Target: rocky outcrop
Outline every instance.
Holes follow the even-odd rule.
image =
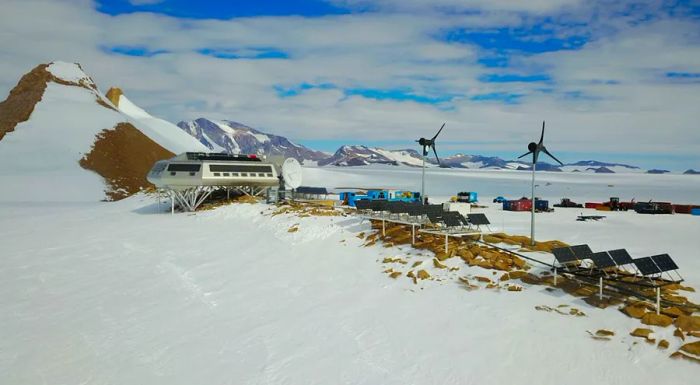
[[[119,200],[152,186],[146,179],[147,174],[156,161],[173,157],[173,153],[163,148],[129,123],[120,123],[115,127],[99,133],[90,152],[80,160],[80,166],[86,169],[94,171],[104,178],[107,188],[105,192],[107,200],[114,201]]]

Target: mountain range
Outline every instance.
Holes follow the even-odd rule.
[[[314,150],[291,141],[284,137],[264,132],[231,120],[214,120],[200,118],[195,120],[178,122],[177,126],[198,140],[211,151],[217,152],[240,153],[292,157],[307,165],[351,167],[350,166],[384,165],[422,167],[422,159],[420,153],[413,149],[391,150],[361,145],[343,145],[332,154]],[[453,168],[511,170],[531,170],[531,165],[526,162],[479,155],[456,154],[440,159],[439,165],[433,156],[427,159],[427,165]],[[560,166],[538,161],[537,168],[542,171],[610,173],[621,172],[646,172],[639,167],[617,163],[609,163],[592,160],[587,160]],[[658,171],[650,170],[651,174]]]
[[[423,160],[420,153],[414,149],[392,150],[360,145],[344,145],[332,154],[312,149],[281,136],[267,133],[232,120],[215,120],[203,118],[174,124],[153,116],[129,100],[119,88],[112,88],[103,94],[78,63],[53,62],[39,65],[23,76],[4,101],[0,102],[0,164],[0,176],[3,181],[3,196],[15,196],[27,201],[46,199],[47,194],[55,201],[94,200],[118,200],[152,186],[146,181],[146,175],[155,162],[186,151],[205,152],[251,153],[277,157],[294,157],[308,166],[339,167],[386,165],[401,167],[421,167]],[[428,167],[446,167],[471,169],[530,170],[529,163],[479,155],[456,154],[442,158],[439,165],[432,156],[427,161]],[[560,166],[538,162],[537,170],[550,171],[612,173],[617,172],[666,173],[666,170],[644,170],[636,166],[587,160]],[[700,174],[693,170],[687,170],[685,174]]]

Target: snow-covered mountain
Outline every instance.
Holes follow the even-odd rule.
[[[53,62],[38,66],[23,76],[0,107],[0,175],[4,183],[0,200],[4,198],[31,201],[73,201],[118,200],[149,186],[145,177],[155,161],[173,156],[176,152],[201,150],[205,148],[188,135],[181,135],[179,128],[152,117],[142,110],[137,111],[125,98],[118,101],[124,104],[121,109],[102,94],[94,82],[77,63]]]
[[[318,162],[318,166],[361,166],[373,164],[402,165],[417,167],[422,166],[422,160],[420,155],[417,151],[408,149],[404,150],[386,150],[381,148],[362,146],[347,146],[341,146],[332,156]]]
[[[307,161],[315,162],[327,158],[327,153],[312,150],[302,145],[296,144],[281,136],[264,133],[248,126],[232,121],[227,120],[219,121],[201,118],[191,121],[181,121],[177,125],[182,131],[194,137],[211,151],[219,152],[257,154],[262,155],[292,157],[302,162]]]

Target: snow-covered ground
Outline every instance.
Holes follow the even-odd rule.
[[[270,216],[269,206],[240,204],[192,214],[168,215],[149,197],[137,196],[115,203],[80,202],[22,203],[0,191],[0,384],[267,384],[502,384],[506,383],[569,384],[694,384],[700,365],[667,358],[681,344],[670,329],[658,329],[658,337],[672,342],[667,352],[627,334],[641,324],[611,308],[600,310],[561,292],[528,285],[521,293],[486,289],[467,291],[456,281],[457,276],[480,275],[497,278],[488,270],[468,266],[456,257],[445,264],[461,268],[453,273],[433,270],[430,255],[421,255],[409,248],[362,247],[356,235],[370,226],[352,217],[322,217]],[[689,285],[700,289],[700,261],[697,257],[700,216],[645,216],[632,213],[606,213],[606,220],[590,224],[574,221],[582,209],[560,209],[553,213],[538,214],[538,238],[589,243],[594,250],[625,247],[636,257],[668,251],[676,260]],[[697,203],[700,178],[663,175],[620,176],[540,173],[539,183],[550,182],[551,199],[566,191],[570,197],[600,200],[612,194],[605,185],[614,184],[618,195],[635,192],[638,199],[650,197]],[[448,196],[459,190],[477,190],[482,196],[527,194],[529,173],[456,171],[430,169],[428,177],[433,196]],[[416,188],[420,169],[305,169],[306,184],[332,186],[360,184]],[[420,281],[416,286],[404,276],[394,281],[381,272],[389,267],[408,270],[403,264],[381,264],[384,257],[402,256],[409,262],[425,261],[422,267],[443,280]],[[493,205],[485,210],[497,230],[526,235],[529,230],[528,214],[504,212]],[[579,318],[535,310],[536,305],[570,305],[588,314]],[[587,334],[602,328],[616,331],[610,342],[594,340]],[[298,232],[286,231],[298,223]]]
[[[564,196],[582,202],[587,201],[604,202],[614,195],[626,201],[634,198],[638,201],[669,201],[679,204],[700,204],[700,178],[694,175],[622,173],[616,174],[603,174],[556,172],[538,172],[536,176],[537,196],[543,199],[549,199],[551,204],[556,203]],[[510,170],[476,170],[440,168],[429,168],[426,172],[426,196],[448,198],[462,191],[477,191],[483,202],[488,202],[498,195],[513,199],[531,195],[531,172]],[[421,168],[374,165],[359,167],[342,167],[306,168],[304,185],[336,187],[395,188],[405,190],[420,191],[421,177]]]

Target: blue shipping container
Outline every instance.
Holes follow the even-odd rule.
[[[694,208],[692,209],[691,210],[691,215],[700,216],[700,208]]]
[[[548,210],[549,206],[549,204],[548,200],[539,200],[539,199],[535,201],[535,209],[538,210],[544,211]]]

